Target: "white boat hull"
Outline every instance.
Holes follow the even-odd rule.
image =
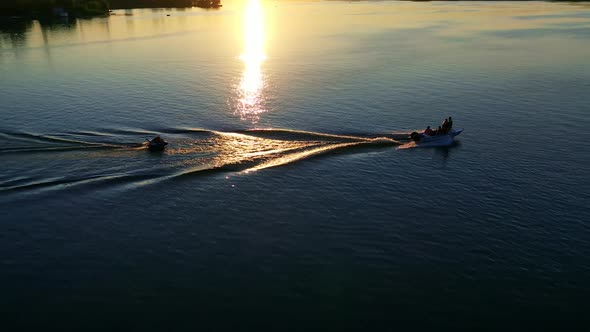
[[[440,147],[449,146],[453,144],[455,137],[463,132],[463,128],[460,128],[451,130],[448,134],[440,135],[429,136],[423,134],[420,140],[417,142],[412,141],[412,142],[400,146],[401,149],[417,147]]]
[[[426,135],[421,138],[420,141],[416,142],[416,146],[422,147],[437,146],[449,146],[454,142],[454,138],[461,133],[464,129],[452,129],[449,133],[441,135],[428,136]]]

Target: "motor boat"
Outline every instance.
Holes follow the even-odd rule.
[[[148,148],[151,151],[161,151],[169,144],[163,140],[160,136],[157,136],[151,140],[146,139]]]
[[[457,129],[453,129],[448,132],[444,134],[437,134],[432,136],[422,133],[413,132],[410,137],[414,142],[416,146],[424,147],[431,146],[449,146],[454,142],[454,138],[458,135],[465,129],[459,128]]]

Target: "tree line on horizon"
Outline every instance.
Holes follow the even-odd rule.
[[[73,15],[76,16],[80,15],[80,16],[103,15],[109,12],[109,4],[107,0],[4,0],[0,2],[0,15],[14,15],[18,16],[41,15],[49,15],[53,12],[54,8],[63,8]]]
[[[220,0],[0,0],[0,16],[29,16],[34,14],[43,15],[50,15],[54,8],[64,8],[69,14],[82,16],[101,15],[107,14],[110,9],[149,8],[176,7],[190,7],[194,6],[207,7],[216,7],[220,6]]]

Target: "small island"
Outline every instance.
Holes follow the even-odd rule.
[[[109,0],[109,2],[111,9],[120,9],[143,8],[185,8],[190,7],[213,8],[217,8],[221,7],[221,0]]]

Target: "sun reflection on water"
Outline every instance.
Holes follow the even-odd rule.
[[[265,39],[264,26],[264,13],[260,0],[249,0],[244,10],[243,25],[244,50],[240,57],[245,66],[239,87],[239,92],[240,96],[237,107],[242,120],[248,120],[255,124],[258,122],[260,113],[266,112],[263,103],[263,95],[264,81],[261,66],[266,57],[264,53],[264,43]]]

